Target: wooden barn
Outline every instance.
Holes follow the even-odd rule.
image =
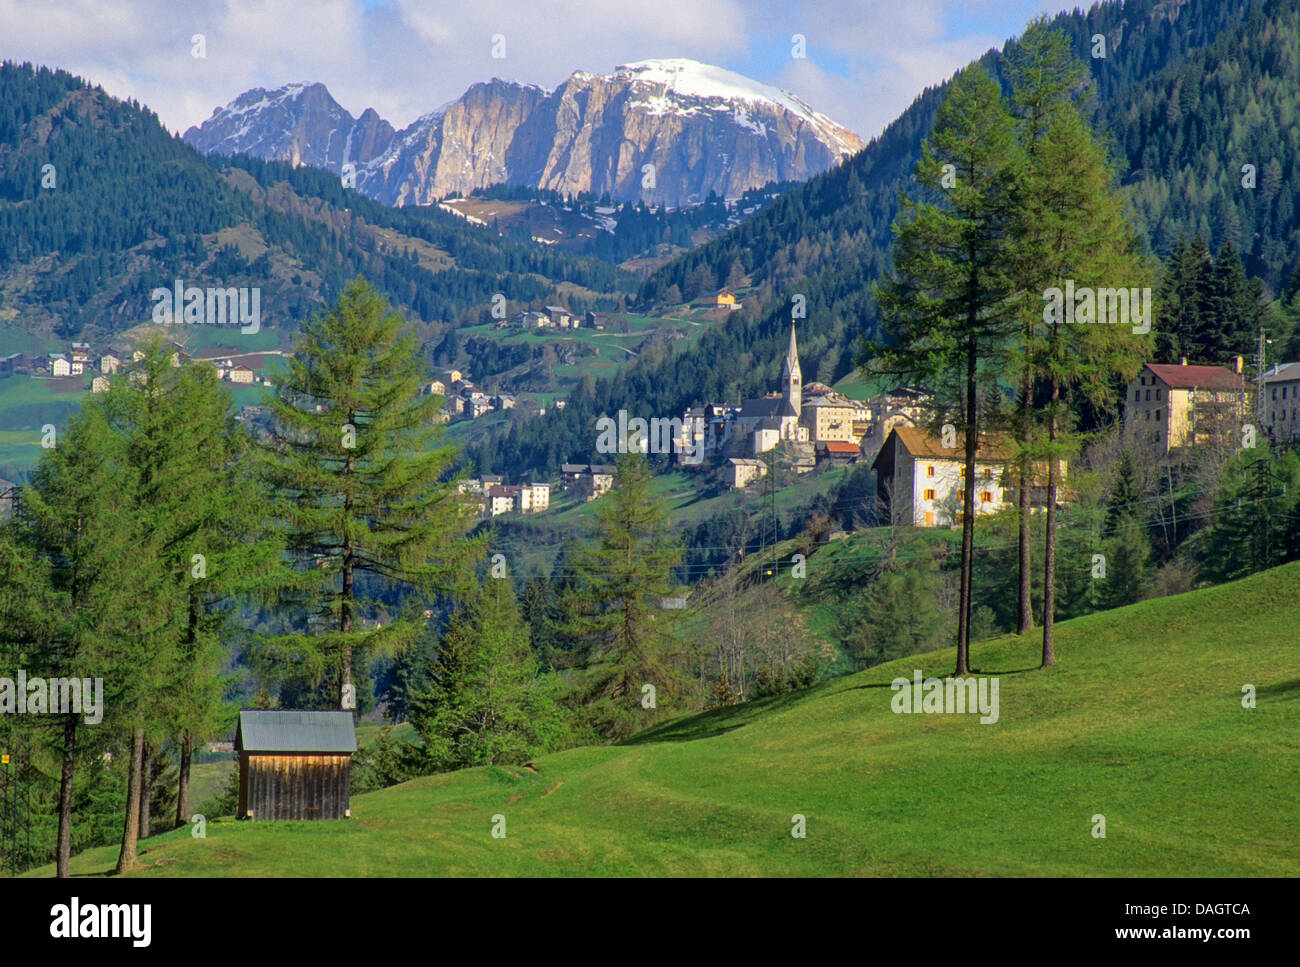
[[[256,820],[343,819],[350,816],[350,756],[357,748],[353,719],[351,711],[241,710],[234,744],[239,756],[239,786],[238,817]]]

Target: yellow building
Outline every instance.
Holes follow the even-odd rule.
[[[1235,356],[1233,370],[1223,366],[1188,365],[1185,359],[1179,364],[1147,364],[1126,389],[1125,430],[1129,436],[1166,454],[1175,449],[1216,444],[1231,447],[1240,446],[1246,410],[1241,358]]]
[[[723,289],[717,292],[702,296],[697,300],[696,305],[706,308],[723,308],[732,309],[739,308],[735,295],[728,290]]]
[[[870,426],[870,408],[864,404],[835,395],[811,398],[802,404],[801,422],[808,428],[811,441],[815,443],[838,442],[859,443]]]

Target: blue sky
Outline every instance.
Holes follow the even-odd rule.
[[[155,110],[171,130],[185,130],[248,88],[318,80],[354,115],[371,106],[399,127],[457,97],[471,84],[494,76],[554,87],[576,69],[605,73],[622,63],[658,57],[686,57],[724,67],[791,91],[818,110],[870,139],[922,90],[1022,30],[1031,17],[1076,6],[1051,0],[783,0],[454,0],[206,0],[0,0],[0,56],[62,67],[102,84],[111,94],[137,98]],[[192,37],[203,34],[206,57],[191,57]],[[793,58],[791,37],[805,37],[806,57]],[[505,58],[491,57],[492,37],[505,37]]]

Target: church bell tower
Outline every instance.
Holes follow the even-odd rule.
[[[785,385],[785,397],[792,407],[797,418],[801,414],[802,392],[802,383],[796,343],[795,328],[792,322],[788,351],[784,366],[783,377]]]

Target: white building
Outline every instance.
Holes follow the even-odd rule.
[[[51,354],[50,359],[50,366],[52,375],[56,377],[63,377],[72,375],[70,362],[64,354]]]
[[[522,328],[527,329],[536,329],[543,328],[550,323],[550,319],[548,315],[544,313],[535,311],[523,311],[516,314],[514,318],[516,323]]]
[[[767,468],[763,461],[753,458],[730,458],[729,462],[731,470],[730,484],[733,489],[742,488],[755,479],[766,475]]]
[[[734,421],[737,431],[753,435],[752,452],[757,455],[773,448],[781,441],[808,442],[808,429],[800,425],[800,413],[802,405],[802,381],[797,352],[795,330],[792,324],[788,350],[783,373],[783,389],[781,393],[744,401]]]
[[[519,500],[520,510],[527,512],[540,512],[549,508],[550,484],[534,482],[526,485],[521,485],[519,491]]]
[[[891,431],[873,465],[877,474],[877,496],[892,525],[917,526],[953,526],[961,520],[965,477],[965,442],[960,434],[956,436],[954,448],[943,447],[941,439],[921,428],[898,426]],[[993,437],[977,450],[975,491],[976,515],[992,514],[1014,503],[1014,495],[1002,478],[1009,454],[998,438]]]
[[[546,306],[545,309],[549,317],[549,321],[551,325],[559,328],[569,328],[576,322],[576,318],[572,314],[567,308],[559,306]]]
[[[507,486],[497,485],[489,488],[487,495],[491,516],[512,512],[516,509],[516,499],[521,489],[517,486]]]

